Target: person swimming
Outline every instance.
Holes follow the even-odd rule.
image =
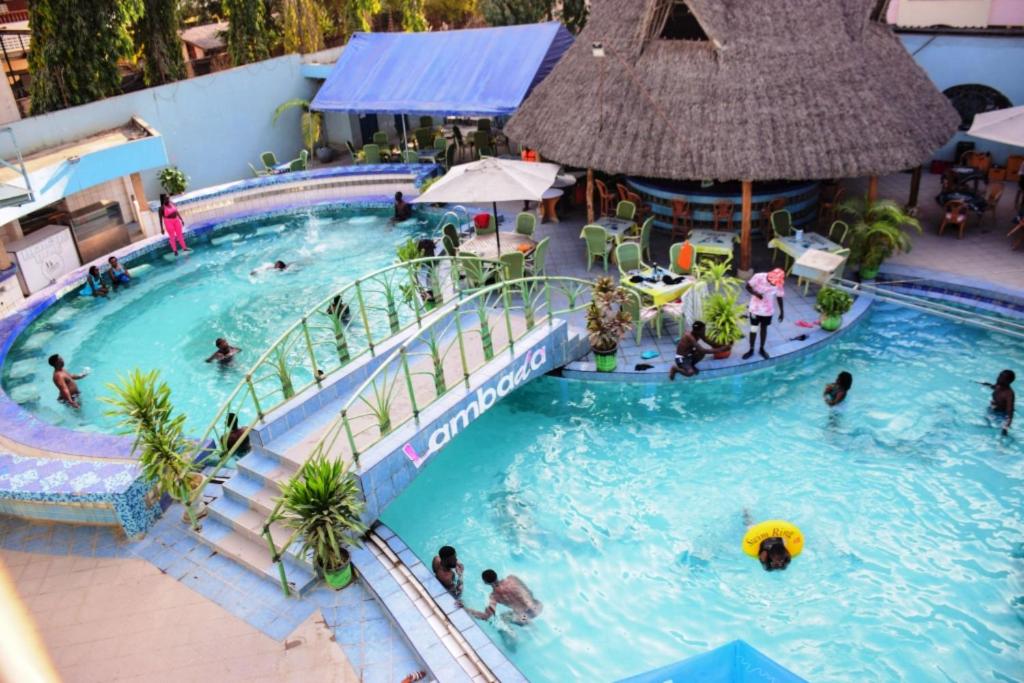
[[[209,363],[215,360],[222,364],[227,364],[231,362],[236,354],[242,350],[232,346],[223,338],[217,338],[215,341],[216,348],[217,350],[204,361]]]
[[[488,569],[482,573],[481,577],[484,583],[491,587],[491,592],[488,605],[482,612],[466,607],[468,613],[478,619],[487,620],[496,614],[497,605],[503,605],[510,608],[511,612],[505,613],[502,618],[517,625],[524,626],[540,615],[543,609],[543,604],[535,598],[527,586],[516,576],[510,575],[504,579],[499,579],[497,574],[494,570]]]
[[[835,406],[843,402],[852,386],[852,375],[846,371],[841,371],[834,382],[826,385],[823,394],[825,402],[830,406]]]
[[[993,389],[990,404],[990,410],[996,415],[1004,418],[1001,433],[1006,436],[1013,420],[1015,408],[1015,393],[1011,386],[1015,379],[1015,374],[1013,370],[1005,369],[999,373],[995,383],[981,382],[983,386]]]
[[[87,372],[78,374],[73,374],[65,369],[65,363],[59,354],[53,354],[48,359],[48,363],[53,369],[52,380],[59,392],[58,401],[66,404],[75,409],[80,409],[79,400],[80,392],[75,381],[82,379],[87,376]]]
[[[783,539],[779,537],[770,537],[761,542],[758,553],[758,559],[765,571],[784,570],[788,567],[792,558],[790,552],[786,547]]]
[[[458,561],[456,550],[450,546],[444,546],[439,549],[437,556],[433,557],[432,566],[434,575],[444,588],[456,598],[460,597],[463,591],[463,578],[464,568],[462,563]]]
[[[395,193],[394,200],[394,215],[391,222],[401,222],[410,219],[412,216],[412,207],[403,199],[403,193],[399,191]]]
[[[103,283],[102,278],[98,267],[94,265],[89,268],[85,286],[82,291],[82,295],[90,295],[94,297],[108,296],[109,292],[108,288]]]
[[[288,264],[282,260],[278,260],[273,263],[266,263],[251,271],[250,274],[252,276],[264,271],[284,271],[288,269]]]
[[[333,297],[326,311],[327,314],[333,318],[337,318],[343,322],[347,322],[351,316],[350,308],[348,304],[343,301],[342,295],[338,294]]]

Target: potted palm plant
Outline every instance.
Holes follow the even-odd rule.
[[[592,289],[592,300],[587,310],[587,327],[590,343],[596,359],[597,370],[603,372],[613,372],[617,366],[616,354],[618,344],[632,328],[632,318],[629,312],[622,308],[627,301],[627,293],[621,289],[608,277],[600,277],[595,282]]]
[[[273,115],[272,123],[276,124],[279,117],[286,111],[296,107],[301,108],[300,127],[302,137],[305,147],[311,156],[315,155],[320,161],[329,161],[334,151],[325,145],[318,148],[316,146],[320,140],[323,127],[323,114],[310,109],[310,101],[302,98],[293,98],[283,103],[276,108]]]
[[[367,528],[360,519],[365,507],[356,478],[344,462],[329,458],[320,450],[312,456],[290,480],[280,484],[281,495],[277,509],[270,521],[280,521],[294,532],[284,547],[289,547],[297,538],[301,543],[300,555],[310,558],[329,586],[336,589],[345,588],[352,580],[352,569],[346,545],[359,547]]]
[[[165,494],[185,506],[184,519],[196,527],[201,516],[200,502],[194,494],[204,480],[195,464],[186,457],[192,445],[184,433],[186,417],[182,414],[174,415],[170,388],[159,380],[159,372],[155,370],[145,374],[136,368],[117,384],[108,384],[113,396],[100,399],[110,407],[105,414],[116,419],[121,433],[134,436],[133,453],[138,453],[143,474],[153,485],[159,495]]]
[[[729,274],[729,270],[732,262],[728,260],[719,261],[705,260],[696,269],[697,282],[703,284],[705,292],[709,294],[734,294],[738,293],[742,280]]]
[[[853,299],[847,292],[831,287],[823,287],[818,293],[816,301],[816,308],[821,314],[820,327],[826,331],[834,331],[840,328],[842,321],[842,316],[852,308]]]
[[[731,354],[733,344],[742,339],[744,335],[741,323],[745,313],[745,306],[738,302],[736,292],[711,294],[704,303],[703,310],[704,321],[707,327],[707,339],[717,346],[728,347],[724,350],[713,355],[719,359],[728,358]]]
[[[862,280],[874,279],[877,275],[881,264],[887,259],[897,254],[911,251],[911,239],[905,228],[914,228],[919,234],[922,230],[920,222],[892,200],[882,200],[870,201],[865,198],[856,197],[839,204],[839,212],[847,218],[850,226],[850,259],[860,264],[860,275]]]

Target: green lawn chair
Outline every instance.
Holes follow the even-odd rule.
[[[678,261],[680,251],[686,242],[675,243],[670,246],[669,257],[670,261],[669,268],[672,273],[676,275],[688,275],[692,274],[695,265],[696,257],[696,253],[693,253],[689,268],[685,270],[679,267]]]
[[[636,215],[636,206],[633,202],[626,200],[622,200],[618,202],[616,209],[616,218],[633,221]]]
[[[649,260],[651,260],[650,243],[650,239],[653,226],[653,216],[647,218],[644,222],[639,232],[635,232],[623,236],[621,241],[626,241],[637,242],[643,255]]]
[[[377,144],[369,144],[363,146],[362,150],[364,155],[364,163],[376,165],[382,163],[380,148]]]
[[[504,264],[505,270],[505,280],[515,280],[525,278],[525,255],[521,252],[516,251],[502,254],[499,260]]]
[[[522,212],[517,215],[516,220],[515,232],[528,237],[532,237],[536,228],[536,218],[535,214],[528,212]]]
[[[582,238],[585,240],[587,252],[587,265],[588,273],[591,269],[594,258],[602,258],[605,273],[608,269],[609,244],[607,231],[604,227],[597,225],[587,225],[583,227]]]
[[[308,150],[304,149],[300,151],[299,157],[293,160],[289,164],[289,172],[303,171],[307,169],[308,165]]]
[[[527,260],[527,270],[529,274],[533,276],[546,274],[546,254],[549,247],[550,237],[546,237],[539,242],[529,258]]]
[[[420,160],[417,152],[410,149],[408,149],[401,153],[402,162],[408,164],[418,164]]]
[[[770,217],[771,226],[775,237],[784,237],[789,236],[793,233],[792,218],[788,210],[782,209],[772,213]],[[780,249],[774,248],[772,262],[775,263],[777,257]]]
[[[640,244],[633,242],[625,242],[618,245],[615,250],[615,254],[620,274],[623,279],[627,279],[630,275],[630,271],[642,270],[648,267],[642,260]]]
[[[484,229],[475,228],[476,235],[487,235],[495,233],[497,229],[495,218],[493,214],[489,214],[488,219],[488,227]]]
[[[372,143],[377,145],[382,148],[388,148],[390,144],[387,132],[382,131],[378,131],[373,134],[372,139]]]
[[[431,148],[433,144],[434,130],[428,127],[415,128],[414,135],[418,149],[422,150],[426,150]]]
[[[446,151],[449,144],[448,140],[442,136],[435,137],[433,142],[433,146],[435,150],[442,153]]]
[[[473,137],[474,152],[477,160],[485,156],[495,156],[495,152],[491,144],[491,138],[489,132],[479,130],[474,132]]]
[[[265,169],[259,169],[250,163],[248,164],[254,175],[258,177],[265,176],[269,175],[269,171]]]
[[[658,308],[643,305],[640,293],[630,290],[622,309],[630,313],[636,333],[636,344],[640,345],[644,328],[649,325],[654,328],[657,337],[661,337],[661,312]]]
[[[840,220],[836,220],[831,225],[828,236],[833,241],[840,245],[845,245],[849,229],[848,224]]]
[[[272,151],[265,151],[260,156],[261,160],[266,170],[270,171],[280,164]]]

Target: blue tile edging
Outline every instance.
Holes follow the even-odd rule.
[[[891,264],[884,264],[880,271],[876,285],[923,297],[954,301],[973,307],[999,313],[1017,318],[1024,318],[1024,290],[1000,285],[987,281],[929,269]]]

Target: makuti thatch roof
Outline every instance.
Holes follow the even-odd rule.
[[[887,27],[869,20],[871,0],[594,0],[588,25],[551,74],[532,93],[508,125],[508,133],[519,142],[560,163],[640,176],[680,179],[816,179],[878,175],[916,166],[950,138],[960,121],[957,114]],[[708,40],[663,39],[666,20],[670,30],[703,30]],[[594,57],[591,46],[602,42],[606,57]]]

